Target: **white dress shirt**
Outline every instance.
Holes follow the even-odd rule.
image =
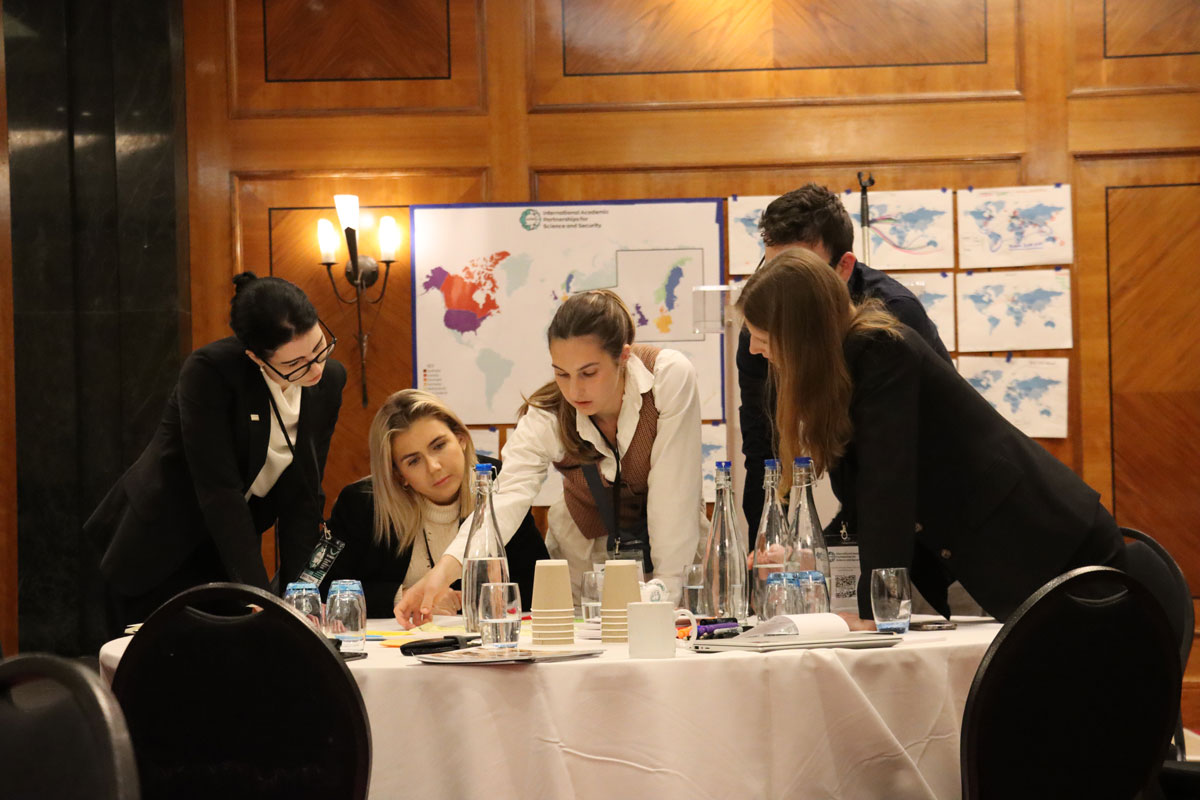
[[[681,592],[683,568],[695,557],[701,530],[696,509],[701,508],[702,476],[700,428],[700,403],[694,366],[682,353],[664,348],[657,356],[653,375],[635,354],[627,360],[624,392],[617,427],[617,446],[622,453],[627,451],[638,424],[643,394],[652,389],[659,414],[656,437],[651,449],[647,504],[648,531],[656,574],[676,597]],[[546,410],[530,408],[509,435],[502,453],[503,469],[493,496],[494,509],[505,544],[514,535],[553,464],[565,456],[556,415]],[[600,473],[610,482],[616,478],[616,460],[588,415],[576,414],[576,427],[581,437],[601,452]],[[445,553],[463,561],[470,519],[466,520]],[[554,532],[556,537],[572,536],[584,538],[571,522],[571,530]]]
[[[274,411],[270,411],[270,431],[266,458],[260,471],[251,485],[245,496],[247,500],[252,496],[265,497],[271,490],[284,470],[292,463],[293,455]],[[269,377],[260,366],[262,374],[293,444],[296,442],[302,394],[300,385],[292,384],[285,388],[281,386]]]

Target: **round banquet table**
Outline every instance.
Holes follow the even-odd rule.
[[[681,648],[671,660],[629,659],[627,646],[577,639],[575,649],[604,648],[601,657],[549,663],[460,666],[424,664],[378,642],[367,642],[367,659],[348,662],[368,709],[373,743],[371,798],[489,798],[495,800],[638,797],[666,798],[888,798],[892,800],[960,798],[959,737],[965,700],[978,665],[1001,625],[992,621],[958,617],[958,630],[908,634],[892,648],[788,650],[769,653],[694,653]],[[100,656],[102,675],[109,681],[131,636],[104,644]],[[370,620],[369,629],[397,631],[395,620]]]

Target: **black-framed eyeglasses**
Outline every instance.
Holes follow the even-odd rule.
[[[314,364],[324,363],[332,353],[337,342],[337,338],[324,322],[318,318],[318,323],[327,335],[327,344],[316,356],[295,369],[287,373],[281,372],[264,358],[263,363],[282,379],[291,382],[298,381],[306,375]]]

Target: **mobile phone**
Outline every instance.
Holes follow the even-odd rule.
[[[338,651],[344,661],[350,661],[364,659],[368,656],[368,653],[363,651]]]
[[[909,631],[930,631],[953,630],[957,627],[956,623],[948,620],[934,620],[930,621],[915,621],[910,623]]]

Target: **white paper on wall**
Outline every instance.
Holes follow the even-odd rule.
[[[964,352],[1041,349],[1070,349],[1072,345],[1070,269],[1063,269],[975,272],[958,273],[957,281],[958,350]]]
[[[1069,185],[962,190],[957,191],[959,268],[964,268],[1069,264],[1073,262],[1073,239],[1071,193]]]
[[[960,373],[1000,413],[1029,437],[1066,438],[1068,434],[1068,358],[1017,358],[960,356],[957,363]]]

